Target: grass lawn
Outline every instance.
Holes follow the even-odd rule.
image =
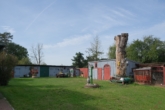
[[[5,87],[0,87],[0,91],[7,99],[13,107],[17,110],[165,110],[165,88],[159,87],[140,85],[136,84],[124,85],[113,83],[108,82],[110,81],[104,81],[94,80],[95,84],[96,83],[102,86],[96,89],[88,88],[83,88],[86,83],[86,78],[33,78],[35,79],[29,78],[16,78],[18,79],[13,79],[9,82],[9,86]]]

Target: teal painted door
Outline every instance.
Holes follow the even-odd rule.
[[[45,66],[41,66],[40,69],[40,77],[49,77],[49,67]]]

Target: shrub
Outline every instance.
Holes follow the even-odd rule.
[[[11,72],[12,74],[13,69],[17,63],[17,58],[15,56],[8,54],[4,52],[1,52],[0,55],[0,86],[4,86],[8,85],[8,83],[11,77]]]

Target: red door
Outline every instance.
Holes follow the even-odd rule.
[[[102,68],[97,68],[98,70],[98,74],[97,77],[98,75],[98,80],[102,80]]]
[[[104,80],[109,80],[110,78],[110,67],[107,63],[104,67]]]

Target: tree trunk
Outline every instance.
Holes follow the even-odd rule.
[[[126,60],[126,51],[125,50],[128,38],[128,33],[123,33],[120,35],[115,36],[115,38],[114,38],[116,42],[116,76],[123,77],[121,76],[125,76],[126,72],[126,65],[127,67]]]

